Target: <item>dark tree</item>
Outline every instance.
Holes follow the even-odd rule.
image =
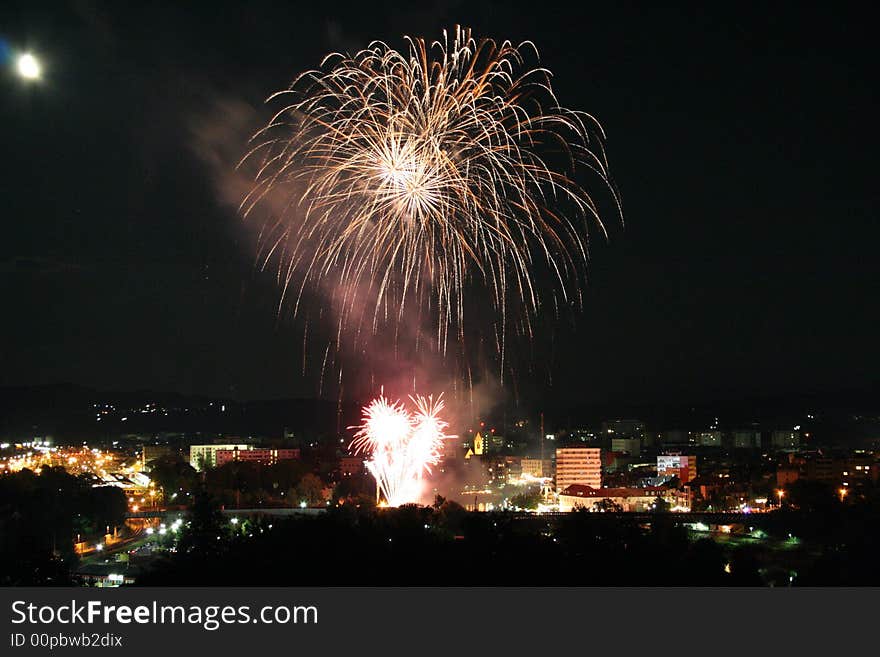
[[[199,489],[194,495],[194,499],[190,508],[189,521],[181,535],[178,550],[185,555],[194,555],[206,558],[221,553],[226,546],[225,540],[229,534],[229,526],[222,514],[218,503],[205,489]]]
[[[194,468],[179,456],[173,455],[168,455],[157,458],[149,463],[150,468],[149,475],[162,489],[165,493],[166,503],[174,493],[184,494],[193,492],[198,482],[198,474]]]

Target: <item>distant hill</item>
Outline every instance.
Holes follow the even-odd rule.
[[[303,399],[260,400],[241,402],[235,400],[150,391],[107,392],[70,384],[0,388],[0,436],[7,440],[51,434],[60,440],[71,440],[105,438],[126,433],[189,432],[281,436],[285,428],[302,435],[330,435],[356,422],[359,410],[352,404],[339,404],[325,400]]]
[[[272,437],[280,437],[285,428],[306,439],[351,436],[347,428],[359,423],[360,404],[316,399],[275,399],[246,401],[145,390],[113,392],[64,383],[38,386],[0,387],[0,437],[8,441],[49,434],[66,441],[115,438],[124,434],[148,434],[166,432]],[[869,389],[818,391],[786,395],[721,398],[685,404],[641,402],[593,404],[586,400],[578,406],[553,404],[552,396],[542,405],[497,408],[483,419],[501,428],[521,417],[530,418],[536,430],[538,413],[544,412],[547,431],[578,427],[598,427],[604,419],[636,418],[645,422],[649,430],[680,429],[705,430],[718,419],[721,429],[747,427],[755,423],[764,431],[801,425],[825,442],[849,444],[880,439],[880,386]]]

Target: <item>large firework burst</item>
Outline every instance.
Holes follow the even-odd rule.
[[[467,307],[488,306],[493,310],[491,337],[503,364],[508,332],[531,336],[538,313],[580,304],[587,259],[587,229],[591,222],[604,231],[596,202],[574,178],[580,169],[590,170],[620,210],[604,152],[604,135],[598,122],[588,114],[563,108],[554,96],[548,70],[526,63],[537,58],[535,46],[473,38],[470,31],[459,28],[435,43],[408,37],[403,52],[378,41],[353,55],[330,54],[318,69],[301,74],[288,89],[269,98],[283,104],[266,127],[256,134],[246,160],[259,162],[254,187],[241,206],[246,215],[270,197],[272,209],[262,232],[263,263],[279,262],[279,280],[286,294],[292,293],[296,313],[307,285],[329,299],[338,321],[337,347],[346,328],[355,336],[369,336],[399,324],[407,311],[432,328],[430,343],[444,355],[451,341],[463,345],[476,327],[466,325]],[[538,282],[537,271],[547,272],[550,282]]]
[[[418,502],[421,492],[422,476],[431,472],[431,467],[439,461],[444,439],[453,438],[445,433],[448,424],[438,416],[444,407],[442,396],[435,401],[432,397],[415,396],[410,398],[416,409],[411,413],[399,402],[393,402],[381,395],[363,409],[363,422],[357,429],[351,448],[354,453],[363,453],[367,456],[366,465],[376,480],[378,489],[389,506]]]

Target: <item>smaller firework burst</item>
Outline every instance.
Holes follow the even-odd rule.
[[[388,506],[396,506],[417,502],[420,496],[422,476],[431,472],[431,467],[439,461],[444,439],[455,437],[445,434],[448,424],[438,416],[445,406],[441,394],[436,401],[432,397],[410,396],[416,411],[410,413],[400,401],[393,402],[382,394],[363,409],[363,421],[357,430],[350,447],[354,452],[368,455],[367,467],[376,480],[378,489]]]

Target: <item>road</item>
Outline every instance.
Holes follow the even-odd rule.
[[[149,537],[146,531],[146,524],[143,524],[127,536],[111,545],[106,545],[100,550],[96,549],[94,546],[87,550],[83,551],[80,555],[81,564],[86,564],[106,561],[109,556],[138,547],[147,541]]]

